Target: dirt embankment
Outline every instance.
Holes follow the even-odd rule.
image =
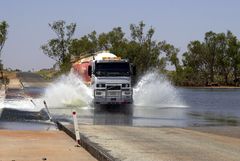
[[[17,77],[17,72],[10,72],[4,71],[3,73],[4,77],[7,77],[9,79],[16,79]]]
[[[0,143],[1,147],[0,152],[0,160],[9,160],[24,161],[28,160],[35,161],[43,160],[56,161],[67,161],[65,160],[72,161],[80,160],[87,161],[95,161],[96,159],[94,158],[81,147],[75,147],[75,142],[64,133],[60,131],[20,131],[0,130],[0,138],[1,136]]]
[[[4,77],[6,77],[8,81],[7,82],[7,88],[17,89],[21,89],[23,88],[21,82],[17,76],[17,72],[4,72]]]

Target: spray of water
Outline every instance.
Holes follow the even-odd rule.
[[[8,108],[13,108],[25,110],[38,110],[44,108],[43,103],[44,99],[50,107],[63,107],[70,106],[85,107],[89,105],[93,98],[91,88],[85,85],[80,77],[72,72],[67,75],[63,76],[53,83],[46,89],[45,94],[42,98],[34,99],[36,106],[33,105],[30,101],[30,99],[23,100],[9,101],[8,102],[0,101],[0,105]],[[145,75],[140,80],[134,89],[134,103],[136,106],[167,107],[186,107],[180,97],[177,91],[167,80],[164,76],[159,74],[156,72],[150,72]]]
[[[53,82],[51,86],[47,88],[44,96],[42,99],[46,100],[47,104],[48,102],[49,107],[61,107],[64,105],[75,105],[79,107],[88,105],[92,100],[92,93],[91,89],[84,84],[80,77],[75,74],[71,72],[67,75],[62,76],[60,79],[56,80],[58,81]]]
[[[45,100],[50,108],[55,107],[59,108],[63,107],[66,108],[66,106],[84,107],[89,104],[92,100],[92,93],[91,89],[84,84],[80,77],[75,74],[71,72],[67,75],[65,75],[60,78],[56,81],[52,83],[51,84],[46,90],[44,96],[41,98],[34,99],[26,97],[27,98],[17,99],[5,99],[3,98],[5,97],[0,97],[0,117],[3,109],[6,108],[14,109],[24,111],[40,111],[40,110],[45,108],[44,103],[43,105],[43,100]],[[4,96],[4,94],[1,94],[1,96]]]
[[[143,76],[137,84],[135,88],[134,89],[134,99],[135,105],[140,106],[164,107],[186,107],[180,97],[177,91],[166,78],[165,76],[161,75],[157,72],[149,72]]]
[[[5,93],[4,95],[2,94],[0,98],[0,117],[1,115],[1,111],[5,108],[9,109],[13,109],[25,111],[39,111],[44,107],[34,105],[31,101],[32,99],[28,97],[18,97],[16,93],[16,98],[6,99],[5,98]],[[40,100],[39,99],[35,99],[36,102],[40,102]]]
[[[176,88],[167,80],[165,76],[161,75],[157,72],[150,72],[145,75],[139,81],[134,89],[134,103],[136,106],[173,107],[186,107],[184,103],[180,97]],[[74,105],[80,107],[89,105],[93,98],[91,88],[85,85],[80,77],[72,72],[67,75],[63,76],[58,80],[51,85],[46,91],[45,95],[43,99],[47,101],[48,105],[51,107],[60,107],[68,105]]]

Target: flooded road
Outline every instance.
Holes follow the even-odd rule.
[[[237,101],[240,94],[240,90],[205,90],[201,90],[201,94],[199,93],[199,89],[179,89],[179,92],[182,96],[188,106],[184,107],[165,107],[143,106],[111,106],[105,107],[101,106],[95,107],[88,106],[84,107],[70,106],[64,108],[60,108],[50,109],[51,113],[55,114],[55,117],[62,119],[71,118],[71,111],[76,110],[78,114],[79,121],[84,124],[111,125],[141,126],[159,127],[166,126],[182,127],[203,126],[224,126],[228,125],[239,126],[240,124],[240,102]],[[209,95],[210,95],[217,100],[211,100],[211,96],[209,99]]]
[[[72,122],[72,111],[76,111],[78,116],[79,123],[84,124],[109,125],[139,126],[156,127],[162,127],[166,126],[181,127],[204,126],[223,126],[227,125],[240,126],[240,100],[240,89],[202,89],[180,88],[176,88],[165,86],[158,89],[159,94],[165,95],[163,97],[160,95],[154,96],[152,103],[144,104],[139,103],[131,106],[115,106],[111,105],[107,106],[98,106],[96,107],[83,103],[74,97],[75,100],[65,101],[65,104],[60,104],[52,105],[50,100],[55,100],[52,102],[61,102],[62,100],[55,95],[50,96],[50,99],[43,97],[47,90],[47,86],[42,86],[41,82],[44,84],[48,83],[35,74],[23,73],[19,75],[25,87],[22,91],[16,91],[12,90],[6,97],[4,105],[2,109],[0,120],[0,129],[6,126],[6,121],[30,122],[29,125],[33,122],[39,121],[40,127],[47,128],[45,122],[49,120],[43,105],[43,100],[46,99],[49,106],[50,113],[55,120],[59,120],[67,122]],[[67,93],[68,96],[74,93],[69,94],[65,87],[64,87],[62,92],[55,92],[59,95],[63,95]],[[175,98],[182,101],[178,104],[179,101],[174,101]],[[167,97],[172,97],[170,100],[166,101]],[[168,88],[172,88],[169,93]],[[22,93],[24,93],[24,98],[22,98]],[[25,96],[29,97],[26,101]],[[32,99],[36,106],[30,100]],[[14,96],[11,92],[16,94]]]
[[[52,122],[50,122],[46,110],[42,107],[35,106],[32,100],[39,98],[44,92],[44,87],[45,81],[39,75],[27,73],[21,73],[17,75],[23,82],[19,82],[18,79],[11,81],[15,84],[12,86],[11,82],[5,92],[5,96],[1,98],[0,111],[0,129],[19,130],[47,130],[45,131],[52,130],[57,130],[56,125]],[[27,82],[36,83],[30,87],[26,86],[24,89],[22,84]],[[42,84],[40,86],[36,84]]]

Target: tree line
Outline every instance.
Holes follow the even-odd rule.
[[[204,41],[195,40],[190,42],[188,45],[187,50],[182,56],[182,60],[179,60],[179,49],[170,44],[165,41],[159,41],[154,39],[155,29],[151,26],[146,29],[146,24],[142,21],[137,24],[130,24],[129,28],[130,32],[130,38],[127,38],[121,27],[116,27],[106,33],[104,32],[99,34],[95,31],[94,31],[79,38],[72,38],[75,32],[76,24],[74,23],[67,25],[65,21],[61,20],[48,25],[57,34],[57,38],[49,40],[46,44],[41,47],[44,53],[50,57],[55,59],[63,72],[69,71],[71,67],[71,63],[70,61],[72,56],[80,56],[87,53],[93,53],[102,50],[108,50],[123,58],[129,59],[137,68],[138,77],[151,70],[156,70],[167,75],[170,80],[176,85],[185,86],[227,85],[235,85],[239,84],[240,68],[240,42],[237,38],[231,31],[227,31],[227,33],[215,33],[212,31],[205,33]],[[170,71],[166,69],[169,65],[173,66],[174,70]]]
[[[220,85],[239,85],[240,79],[240,42],[237,38],[230,30],[225,33],[214,33],[213,30],[205,33],[204,41],[194,40],[196,41],[191,41],[188,45],[187,51],[183,55],[183,60],[182,58],[183,65],[174,72],[172,74],[172,78],[176,84],[181,85],[197,86]]]
[[[131,24],[129,27],[131,36],[129,40],[125,35],[121,27],[115,27],[110,31],[106,33],[101,33],[99,34],[95,31],[94,31],[79,38],[71,39],[75,30],[76,24],[66,25],[65,21],[56,21],[49,25],[53,31],[57,34],[57,38],[49,40],[46,44],[41,47],[44,53],[50,57],[56,59],[61,71],[69,71],[71,67],[70,60],[71,56],[80,56],[87,53],[92,53],[96,52],[100,50],[108,50],[116,55],[127,59],[137,67],[138,77],[150,70],[157,70],[162,72],[166,72],[166,67],[168,63],[170,63],[175,66],[179,66],[179,61],[177,57],[179,50],[172,45],[164,41],[158,41],[153,39],[155,31],[153,27],[146,28],[146,26],[143,21],[142,21],[137,24]]]
[[[175,85],[186,86],[228,85],[239,85],[240,81],[240,41],[230,30],[225,33],[216,33],[212,31],[206,32],[203,41],[195,40],[190,42],[187,47],[187,51],[182,54],[182,60],[179,59],[179,49],[170,44],[165,41],[160,41],[155,39],[155,30],[152,26],[146,28],[146,24],[142,21],[137,24],[129,24],[130,38],[127,38],[121,27],[116,27],[108,32],[98,33],[94,31],[79,38],[73,38],[76,27],[75,23],[66,24],[62,19],[49,24],[50,28],[56,33],[56,38],[51,39],[45,44],[41,46],[43,53],[54,59],[59,67],[61,72],[68,72],[71,67],[71,56],[80,56],[86,53],[93,53],[102,50],[107,50],[123,58],[129,59],[137,68],[137,76],[139,77],[147,72],[151,70],[156,70],[168,76],[168,77]],[[7,38],[8,25],[6,21],[1,21],[0,26],[0,69],[3,69],[1,61],[2,50]],[[170,71],[166,69],[170,64],[175,69]]]

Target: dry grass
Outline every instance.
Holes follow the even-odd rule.
[[[15,72],[4,71],[3,73],[4,77],[7,77],[9,79],[13,79],[17,78],[17,73]]]

